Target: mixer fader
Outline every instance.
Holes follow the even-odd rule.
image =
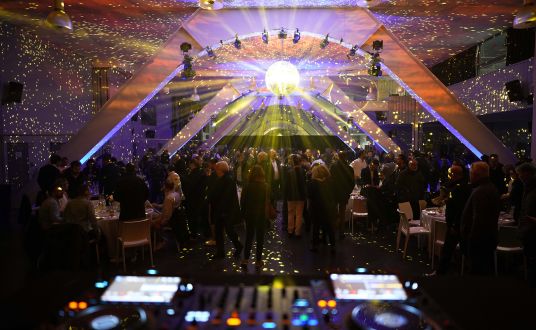
[[[393,275],[331,274],[330,278],[300,278],[296,277],[259,279],[253,276],[235,277],[218,281],[195,281],[177,277],[159,277],[117,276],[103,292],[100,300],[84,309],[71,310],[67,305],[61,312],[68,327],[79,329],[223,329],[409,329],[438,329],[454,327],[441,321],[448,319],[438,311],[431,317],[420,309],[419,295],[414,293],[408,297],[402,283]]]

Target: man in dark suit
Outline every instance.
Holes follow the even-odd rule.
[[[146,217],[145,212],[145,203],[149,196],[149,191],[145,182],[140,178],[136,174],[135,166],[131,163],[127,163],[125,170],[125,175],[118,181],[116,189],[114,193],[114,199],[120,203],[120,211],[119,220],[126,221],[143,219]]]
[[[350,195],[353,190],[355,183],[353,168],[349,166],[346,160],[346,155],[343,151],[338,154],[338,159],[331,165],[330,169],[332,181],[337,188],[335,192],[336,194],[335,198],[338,210],[336,222],[336,227],[340,238],[344,237],[344,228],[346,206],[348,202]]]
[[[470,273],[478,275],[491,275],[494,271],[494,254],[498,241],[498,221],[500,210],[500,196],[497,189],[491,181],[489,175],[489,167],[487,163],[483,162],[476,162],[472,164],[470,172],[470,181],[473,186],[473,190],[463,210],[461,224],[461,244],[463,252],[468,257],[471,267]]]
[[[59,168],[61,160],[60,156],[56,154],[52,154],[49,159],[49,163],[40,168],[37,180],[40,188],[43,193],[47,193],[52,189],[55,182],[61,175]]]
[[[465,205],[471,193],[471,187],[467,184],[467,180],[464,174],[464,169],[458,165],[452,165],[448,171],[449,182],[446,186],[448,196],[445,213],[447,226],[447,230],[443,247],[441,253],[440,261],[436,273],[440,275],[446,274],[453,255],[460,240],[460,223]]]
[[[408,165],[408,168],[400,173],[397,179],[396,184],[397,191],[399,199],[399,202],[409,202],[411,205],[413,213],[413,219],[420,219],[420,211],[419,200],[424,199],[424,195],[426,190],[426,182],[424,177],[418,168],[418,162],[415,160],[411,160]]]
[[[235,251],[234,255],[236,258],[240,257],[243,247],[233,227],[240,221],[240,209],[238,199],[237,189],[235,180],[231,177],[229,166],[225,161],[221,161],[215,164],[215,171],[217,178],[211,191],[209,198],[212,209],[212,214],[214,217],[216,245],[216,254],[214,258],[224,258],[224,231],[225,231],[235,247]]]
[[[361,184],[364,186],[375,187],[379,186],[380,181],[378,172],[379,162],[377,159],[372,159],[369,164],[369,166],[361,170]]]

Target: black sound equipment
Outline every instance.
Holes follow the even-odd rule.
[[[22,101],[22,94],[24,85],[22,83],[11,81],[6,84],[4,88],[4,91],[2,99],[2,104],[17,103],[21,103]]]
[[[523,93],[522,86],[520,80],[514,80],[506,83],[505,84],[505,88],[510,102],[522,101],[525,100]]]
[[[58,314],[67,328],[86,329],[254,329],[390,329],[457,329],[456,325],[419,290],[416,282],[402,282],[394,275],[352,274],[331,274],[329,278],[313,278],[297,277],[287,278],[248,276],[231,279],[219,278],[219,282],[199,281],[176,276],[117,276],[111,281],[97,281],[96,292],[69,300]]]

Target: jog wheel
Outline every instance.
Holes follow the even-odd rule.
[[[372,302],[367,302],[356,306],[349,317],[347,323],[349,329],[362,330],[374,329],[377,330],[391,330],[395,329],[400,330],[418,329],[425,330],[429,330],[440,329],[435,323],[427,319],[419,310],[412,306],[396,303]]]
[[[67,329],[82,329],[101,330],[124,329],[150,329],[147,314],[142,308],[133,306],[94,306],[80,313],[74,318],[67,322]]]

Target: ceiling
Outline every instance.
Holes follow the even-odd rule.
[[[115,60],[128,70],[133,70],[158,50],[159,46],[197,9],[197,0],[95,0],[77,1],[65,0],[66,10],[74,22],[74,31],[68,35],[43,28],[42,21],[51,10],[53,1],[3,0],[0,4],[0,21],[26,27],[33,33],[39,34],[42,38],[84,57]],[[371,9],[372,13],[385,25],[420,59],[429,67],[511,25],[514,13],[521,4],[521,0],[393,0]],[[355,1],[343,0],[312,0],[308,1],[288,0],[224,0],[226,8],[273,7],[324,7],[329,6],[350,7],[355,6]],[[280,54],[275,50],[269,52],[273,57]]]

